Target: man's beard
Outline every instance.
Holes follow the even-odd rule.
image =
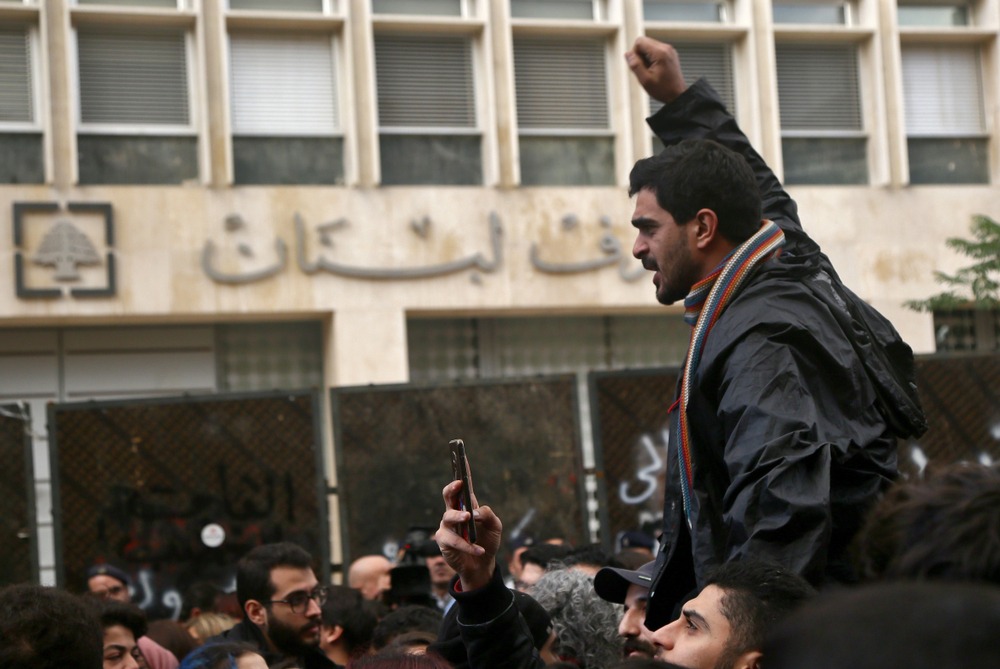
[[[650,644],[637,637],[627,637],[624,642],[623,647],[623,657],[627,659],[634,652],[638,652],[646,656],[651,658],[655,657],[656,651],[654,647]]]
[[[318,646],[319,635],[317,632],[314,642],[305,642],[302,637],[302,631],[315,623],[311,622],[301,627],[294,627],[287,625],[272,616],[268,622],[268,636],[275,647],[282,653],[288,656],[301,656],[309,650]]]

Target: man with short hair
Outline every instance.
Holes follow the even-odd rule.
[[[653,630],[674,619],[677,605],[705,586],[707,573],[715,566],[748,557],[777,561],[817,584],[854,580],[848,549],[867,509],[897,476],[896,438],[920,434],[927,428],[915,388],[912,352],[887,320],[843,285],[827,257],[802,228],[795,204],[704,79],[687,87],[675,48],[642,36],[625,58],[641,86],[665,106],[648,121],[666,147],[659,155],[637,161],[630,175],[630,194],[635,197],[633,254],[653,276],[657,300],[668,305],[682,300],[692,333],[675,403],[668,410],[671,436],[667,457],[662,544],[645,622]]]
[[[389,572],[393,565],[384,555],[367,555],[354,560],[351,564],[348,571],[348,585],[353,588],[358,589],[363,597],[368,600],[379,599],[384,591],[388,590],[390,586],[390,577]]]
[[[365,604],[371,605],[357,589],[340,585],[332,585],[327,588],[327,600],[322,606],[322,620],[320,648],[333,663],[345,667],[351,659],[366,652],[371,643],[377,620],[375,615]]]
[[[748,560],[727,563],[710,572],[706,585],[697,596],[684,604],[678,619],[654,631],[646,630],[647,639],[654,645],[656,658],[689,669],[760,669],[764,641],[769,631],[792,611],[815,594],[815,590],[801,577],[786,569],[770,563]]]
[[[624,609],[618,628],[618,633],[623,639],[623,654],[624,658],[637,657],[653,657],[657,651],[647,639],[648,631],[644,625],[650,585],[655,571],[656,561],[651,560],[636,570],[610,567],[604,567],[597,572],[594,579],[594,587],[597,594],[603,599],[613,603],[622,604]]]
[[[99,669],[102,665],[102,627],[97,617],[80,598],[54,588],[23,584],[0,587],[0,667],[7,669]]]
[[[269,664],[288,659],[296,660],[303,669],[327,669],[337,666],[319,649],[321,620],[321,605],[326,601],[326,589],[320,586],[312,568],[312,556],[298,545],[288,542],[260,545],[245,555],[237,564],[237,596],[244,616],[244,620],[220,636],[231,641],[243,641],[255,646]]]

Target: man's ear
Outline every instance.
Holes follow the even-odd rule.
[[[741,654],[734,662],[731,669],[761,669],[761,663],[762,653],[757,650],[748,650]]]
[[[698,248],[704,250],[709,248],[720,236],[718,229],[718,218],[716,213],[712,209],[703,208],[698,211],[695,216],[695,243]]]
[[[259,601],[251,599],[245,602],[244,609],[247,619],[259,627],[266,627],[267,619],[267,611],[265,606]]]
[[[328,625],[321,625],[321,637],[324,645],[332,645],[338,641],[342,637],[344,630],[342,626],[338,625],[326,626]]]

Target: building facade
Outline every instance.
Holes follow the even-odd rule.
[[[707,77],[798,202],[805,227],[832,259],[847,285],[889,317],[918,353],[935,351],[934,320],[901,305],[937,292],[933,270],[953,271],[964,263],[943,242],[966,234],[974,214],[1000,217],[1000,55],[1000,0],[155,0],[0,0],[0,221],[10,245],[0,257],[0,398],[32,407],[43,579],[52,581],[44,407],[47,402],[241,390],[361,385],[679,364],[688,342],[679,307],[657,306],[648,276],[633,258],[627,178],[632,163],[658,149],[643,119],[656,107],[632,79],[622,56],[639,34],[675,43],[687,78]]]

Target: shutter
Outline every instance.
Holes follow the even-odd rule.
[[[375,35],[376,73],[380,127],[425,127],[477,128],[471,55],[471,39],[466,37]]]
[[[282,135],[309,136],[334,134],[339,127],[331,37],[320,35],[234,34],[230,36],[231,72],[231,98],[234,135]]]
[[[451,16],[462,16],[461,0],[372,0],[372,12],[376,14],[399,14],[422,15]]]
[[[776,51],[780,116],[782,130],[861,130],[862,126],[858,79],[857,48],[853,45],[821,45],[777,44]]]
[[[518,122],[521,129],[609,129],[609,121],[605,44],[604,39],[571,39],[554,37],[515,38],[513,42]]]
[[[31,67],[31,49],[29,35],[27,29],[2,29],[0,33],[0,122],[34,122]]]
[[[982,135],[985,131],[984,107],[978,48],[970,46],[938,45],[902,46],[902,66],[906,129],[909,136],[947,136]]]
[[[229,0],[229,6],[231,10],[262,11],[270,10],[275,11],[296,11],[322,13],[323,9],[323,0]]]
[[[684,78],[690,84],[704,77],[719,94],[729,112],[735,112],[735,101],[731,46],[727,44],[714,44],[671,42],[678,53]],[[663,106],[661,102],[650,98],[650,116]]]
[[[81,111],[83,123],[117,123],[181,125],[189,125],[188,81],[184,32],[134,29],[122,30],[81,28],[78,32]]]
[[[511,0],[510,7],[510,13],[513,18],[543,18],[565,20],[594,20],[594,0]]]
[[[177,9],[178,5],[177,0],[77,0],[77,5],[102,5],[125,6],[147,7]]]

